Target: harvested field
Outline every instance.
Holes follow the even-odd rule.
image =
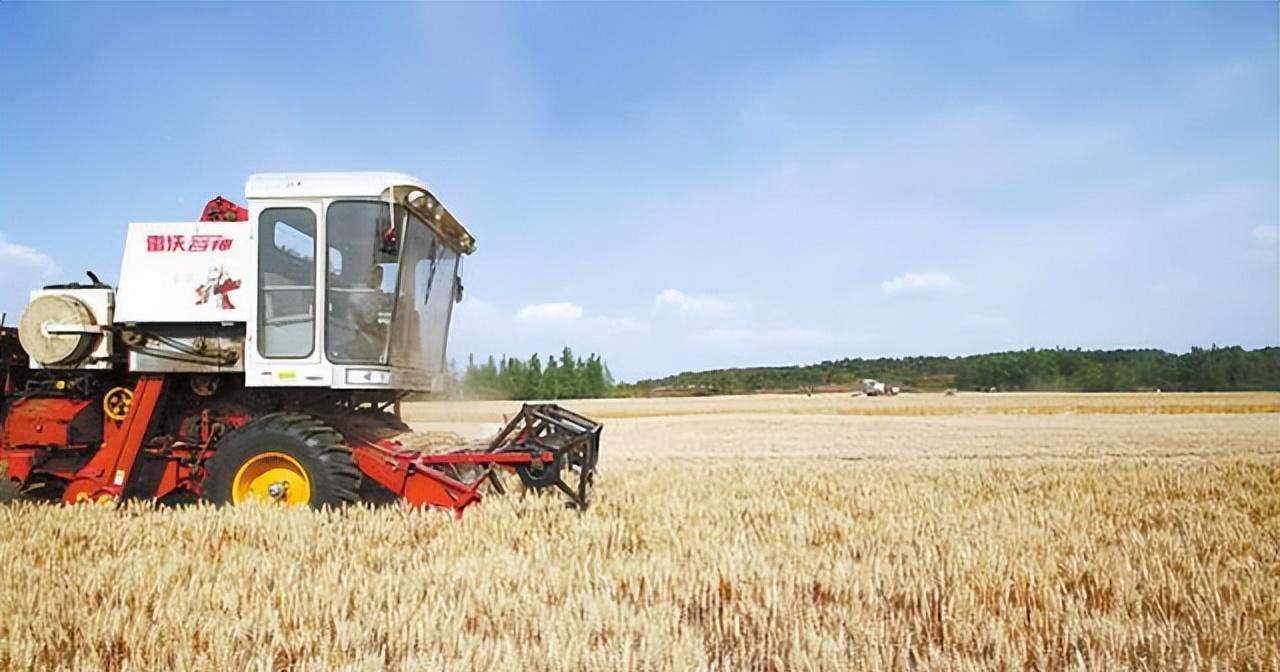
[[[0,594],[0,668],[81,669],[617,669],[1280,669],[1280,412],[1280,395],[962,395],[859,399],[842,395],[591,401],[570,406],[607,420],[597,504],[579,516],[546,499],[494,498],[456,522],[444,514],[391,507],[322,513],[251,507],[236,509],[65,508],[16,503],[0,507],[0,558],[8,577]],[[496,402],[410,405],[405,414],[416,430],[480,438],[517,405]]]
[[[942,394],[904,394],[893,397],[869,397],[838,393],[816,394],[810,397],[796,394],[766,394],[743,396],[608,399],[575,401],[575,408],[594,418],[666,417],[688,415],[757,414],[885,416],[1018,415],[1152,415],[1280,413],[1280,393],[1110,393],[1088,394],[1045,393],[976,393]],[[446,404],[414,404],[407,407],[407,420],[426,422],[500,421],[503,414],[511,412],[511,405],[504,402],[458,402]]]

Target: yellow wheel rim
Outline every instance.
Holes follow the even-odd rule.
[[[311,493],[309,477],[299,462],[289,455],[278,452],[268,452],[253,456],[243,464],[237,472],[232,484],[232,502],[237,504],[250,499],[292,505],[309,503]]]

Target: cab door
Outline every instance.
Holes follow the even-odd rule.
[[[246,349],[246,387],[330,386],[331,371],[322,358],[320,306],[324,305],[322,267],[319,262],[324,243],[321,200],[312,200],[270,200],[251,203],[250,216],[253,226],[253,240],[257,254],[257,271],[254,280],[254,302],[247,330]]]

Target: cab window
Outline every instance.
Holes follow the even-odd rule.
[[[344,364],[370,364],[387,362],[389,327],[392,317],[400,253],[401,228],[393,225],[390,204],[378,201],[337,201],[329,206],[326,214],[327,268],[325,338],[327,356],[330,362]]]
[[[308,208],[268,208],[261,213],[259,223],[259,255],[258,348],[261,355],[268,358],[305,358],[314,352],[315,328],[315,250],[316,215]]]

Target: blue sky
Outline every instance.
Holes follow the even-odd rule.
[[[1158,347],[1176,351],[1213,343],[1253,347],[1280,344],[1280,6],[1275,3],[1011,4],[189,4],[37,5],[2,3],[0,7],[0,306],[14,322],[29,289],[92,269],[114,281],[127,221],[192,220],[216,193],[238,200],[249,173],[304,170],[399,170],[423,177],[478,238],[479,251],[465,263],[466,299],[456,315],[451,355],[552,352],[564,345],[603,353],[621,379],[732,365],[800,363],[849,356],[956,354],[1031,347]]]

